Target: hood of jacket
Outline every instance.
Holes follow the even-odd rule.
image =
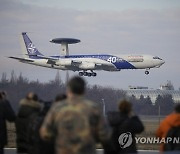
[[[30,100],[24,99],[23,98],[20,102],[20,108],[18,113],[18,117],[28,117],[30,115],[35,112],[39,112],[41,109],[42,105],[37,101]]]

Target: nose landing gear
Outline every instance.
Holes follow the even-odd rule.
[[[148,75],[149,73],[148,69],[147,71],[146,69],[145,74]]]

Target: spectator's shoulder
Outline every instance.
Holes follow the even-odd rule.
[[[6,107],[7,109],[8,104],[10,103],[5,101],[7,100],[1,100],[0,103],[0,107],[3,108],[3,111]]]
[[[84,99],[85,103],[89,106],[93,108],[98,108],[99,109],[100,108],[99,104],[90,100],[86,99]]]
[[[58,102],[52,105],[51,110],[51,111],[55,112],[60,110],[64,108],[64,107],[68,105],[67,101],[65,100]]]
[[[24,98],[20,100],[19,104],[22,105],[26,103],[26,99]]]
[[[140,118],[136,115],[131,116],[129,119],[132,120],[140,120]]]
[[[31,100],[23,99],[20,101],[20,106],[27,106],[35,108],[40,108],[43,106],[39,103],[41,102]]]
[[[5,107],[10,107],[11,106],[10,102],[6,99],[2,101],[2,105]]]

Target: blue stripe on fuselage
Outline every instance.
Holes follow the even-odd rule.
[[[109,58],[112,57],[116,57],[115,59],[117,60],[113,63],[112,61],[111,63],[114,64],[117,69],[136,69],[134,66],[127,61],[123,59],[116,56],[103,54],[101,55],[77,55],[61,56],[51,56],[54,58],[95,58],[103,60],[108,61]]]

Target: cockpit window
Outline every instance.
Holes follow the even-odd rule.
[[[162,59],[156,56],[154,57],[153,58],[153,59],[157,59],[162,60]]]

